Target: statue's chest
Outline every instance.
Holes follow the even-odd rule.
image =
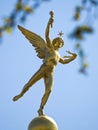
[[[59,57],[59,56],[58,52],[54,51],[55,52],[50,53],[50,57],[56,59],[54,58],[58,59]]]
[[[57,63],[59,61],[59,57],[60,57],[58,52],[56,51],[53,51],[49,52],[47,56],[48,56],[48,61],[51,61],[49,62],[53,61]]]

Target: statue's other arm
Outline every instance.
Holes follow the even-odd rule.
[[[45,35],[46,40],[48,48],[49,47],[51,47],[51,41],[49,36],[50,30],[50,29],[53,25],[54,20],[53,15],[54,15],[53,11],[50,11],[50,18],[47,25]]]
[[[62,58],[60,58],[59,62],[63,64],[66,64],[74,60],[75,58],[76,60],[77,54],[76,53],[72,53],[68,51],[68,53],[72,55],[73,56],[65,56]],[[66,58],[68,59],[63,59]]]

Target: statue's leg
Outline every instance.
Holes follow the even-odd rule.
[[[46,104],[52,89],[53,83],[53,74],[52,73],[44,77],[45,87],[45,92],[42,98],[39,110],[38,111],[39,116],[42,115],[43,115],[43,111],[45,104]]]
[[[21,94],[16,95],[13,99],[13,101],[16,101],[24,95],[24,93],[26,93],[30,87],[36,83],[36,82],[42,78],[44,74],[43,73],[43,69],[39,69],[31,78],[28,82],[26,85],[25,83],[25,85],[20,93]]]

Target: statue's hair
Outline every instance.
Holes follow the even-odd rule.
[[[62,47],[64,44],[64,42],[62,38],[58,37],[56,38],[54,38],[52,42],[53,46],[56,42],[62,43]]]

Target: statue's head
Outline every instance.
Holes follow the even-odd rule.
[[[56,37],[58,38],[53,39],[52,43],[53,47],[57,50],[61,48],[64,44],[64,42],[62,38],[60,37]]]

